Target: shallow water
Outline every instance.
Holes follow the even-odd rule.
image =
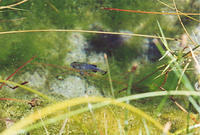
[[[164,74],[160,77],[162,71],[160,70],[154,74],[150,74],[164,64],[169,63],[171,59],[165,58],[159,61],[162,56],[160,50],[157,46],[163,41],[153,42],[149,42],[154,40],[143,35],[157,36],[161,35],[157,22],[159,22],[166,37],[174,38],[179,38],[184,32],[176,16],[134,13],[111,10],[105,10],[105,8],[112,8],[143,11],[168,12],[175,12],[156,0],[129,0],[125,2],[124,0],[83,0],[85,1],[63,0],[56,1],[50,0],[29,0],[17,6],[13,9],[6,8],[1,10],[0,15],[0,31],[39,30],[36,32],[31,32],[7,34],[0,34],[0,78],[5,80],[13,73],[15,74],[8,79],[17,83],[29,82],[26,85],[48,95],[54,96],[58,100],[73,98],[73,97],[98,95],[99,96],[110,96],[110,89],[111,85],[107,74],[103,75],[97,73],[85,72],[83,76],[78,71],[73,69],[70,65],[73,61],[84,62],[97,65],[101,70],[108,70],[104,54],[107,54],[112,83],[115,93],[115,97],[127,96],[126,90],[131,72],[134,74],[131,91],[132,94],[160,90],[159,86],[167,90],[175,90],[179,79],[173,71],[169,70],[169,74]],[[23,90],[22,88],[13,89],[5,85],[1,89],[1,97],[27,99],[40,96]],[[141,34],[144,36],[126,36],[119,34],[100,34],[80,32],[40,32],[47,29],[61,29],[115,32],[134,34]],[[198,12],[199,7],[198,2],[176,0],[177,6],[182,12]],[[168,107],[171,101],[165,103],[162,97],[147,101],[145,100],[141,102],[149,102],[148,105],[140,105],[140,100],[135,106],[141,107],[148,112],[152,112],[154,104],[158,106],[161,101]],[[24,115],[20,112],[29,112],[26,106],[21,109],[15,116],[15,108],[8,108],[13,110],[13,114],[7,112],[1,111],[0,117],[8,117],[12,119],[18,120]],[[183,22],[189,30],[189,34],[194,30],[197,35],[192,37],[198,39],[198,22],[189,20],[188,18],[182,16]],[[185,71],[192,85],[199,80],[193,66],[191,63],[192,71]],[[179,41],[168,41],[169,46],[175,46],[178,51],[183,49]],[[177,106],[174,105],[172,109],[170,108],[173,112],[169,115],[170,119],[178,113],[185,116],[182,112],[177,111]],[[165,113],[168,108],[162,107],[163,111],[163,117],[158,120],[167,122],[168,116],[164,116]],[[1,6],[18,2],[20,1],[9,0],[7,1],[0,1]],[[185,107],[188,107],[188,101],[181,98],[177,100]],[[6,101],[7,107],[2,101],[0,110],[7,109],[11,104]],[[16,70],[34,56],[37,56],[20,70]],[[179,63],[183,69],[189,58],[188,57]],[[173,131],[178,130],[181,123],[177,125],[173,123]],[[172,1],[164,0],[168,5],[173,6]],[[184,85],[180,84],[178,89],[185,89]],[[137,68],[133,72],[133,65]],[[195,15],[191,17],[199,19]],[[6,124],[2,122],[3,128]],[[164,45],[160,45],[162,50]]]

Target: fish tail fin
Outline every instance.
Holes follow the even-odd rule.
[[[108,72],[107,71],[101,70],[98,71],[102,73],[102,75],[104,75]]]
[[[91,70],[96,73],[98,71],[96,70]]]

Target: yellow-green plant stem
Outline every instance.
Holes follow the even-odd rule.
[[[103,34],[121,35],[132,36],[142,37],[153,38],[157,38],[159,39],[164,37],[160,37],[151,35],[135,34],[129,33],[116,32],[112,32],[96,31],[81,30],[69,29],[40,29],[38,30],[26,30],[10,31],[0,32],[0,35],[7,34],[25,33],[43,32],[73,32],[88,33]],[[172,41],[176,40],[174,41],[178,40],[174,38],[169,38],[167,37],[164,39],[169,40],[174,40]],[[180,41],[179,38],[178,41]]]
[[[133,95],[126,97],[116,99],[121,102],[124,102],[128,100],[135,100],[145,98],[160,96],[166,96],[164,97],[171,95],[182,95],[187,96],[191,95],[195,96],[200,96],[200,94],[199,92],[191,91],[184,91],[178,90],[180,91],[172,91],[166,92],[168,91],[151,92],[139,94]],[[78,109],[74,111],[69,112],[65,114],[63,114],[53,118],[51,118],[45,121],[45,124],[49,124],[54,123],[57,121],[65,119],[66,117],[70,117],[76,115],[86,112],[90,110],[88,107],[83,107],[85,108]],[[34,124],[26,128],[25,131],[27,131],[27,132],[34,129],[38,128],[42,126],[42,125],[41,121],[40,123]],[[93,105],[93,110],[99,108],[103,107],[110,104],[108,103],[110,102],[101,102],[103,103],[98,103]],[[175,133],[179,133],[183,131],[182,130],[180,130]]]
[[[187,129],[187,128],[185,128],[180,130],[179,130],[175,132],[175,135],[183,134],[183,131],[184,133]],[[190,131],[191,130],[196,128],[200,128],[200,124],[196,124],[191,126],[188,128]]]
[[[180,91],[172,91],[166,92],[168,91],[151,92],[140,94],[133,95],[126,97],[120,98],[117,100],[110,99],[106,98],[92,97],[77,98],[67,101],[62,102],[60,103],[54,104],[50,106],[43,108],[40,113],[42,118],[57,111],[65,108],[70,106],[74,106],[80,104],[91,102],[104,102],[100,104],[105,104],[103,105],[98,104],[99,108],[109,104],[116,104],[129,100],[133,100],[145,98],[150,97],[162,96],[171,95],[176,95],[195,96],[200,96],[200,94],[199,92],[191,91],[182,91],[178,90]],[[39,114],[36,112],[15,124],[14,126],[10,128],[5,130],[1,135],[7,135],[7,133],[13,133],[9,135],[11,135],[14,134],[19,131],[19,130],[32,123],[39,119],[40,119]],[[77,114],[82,113],[89,110],[90,109],[81,110],[80,108],[79,112],[74,113],[74,115]],[[140,111],[138,112],[137,110],[137,114],[139,113],[139,115],[145,118],[143,115],[144,112],[140,113]],[[127,109],[130,110],[129,107],[133,107],[130,105],[126,104]],[[95,105],[93,105],[93,110],[95,107]],[[120,106],[121,104],[123,108],[124,107],[121,103]],[[136,113],[135,110],[134,111],[134,113]],[[152,119],[148,119],[146,120],[150,120]],[[133,110],[131,111],[132,113],[133,111]],[[137,107],[136,109],[138,110]],[[55,109],[52,109],[53,108]]]
[[[130,77],[127,90],[127,96],[130,96],[131,94],[131,90],[134,76],[133,72],[131,72],[130,75]],[[128,101],[128,103],[129,103],[129,102]]]
[[[127,96],[130,96],[131,95],[131,91],[133,80],[134,75],[133,72],[131,72],[129,81],[127,91]],[[127,131],[128,125],[128,110],[126,110],[125,113],[125,122],[124,120],[125,124],[125,131]],[[130,101],[128,100],[126,102],[128,105]],[[127,133],[126,132],[126,134],[127,134]]]
[[[108,75],[109,82],[110,84],[111,94],[113,98],[115,97],[114,92],[112,81],[110,71],[108,60],[107,56],[104,52],[104,57],[106,62]]]
[[[12,84],[13,85],[18,86],[28,91],[38,95],[47,100],[52,101],[53,101],[53,99],[36,90],[23,85],[10,81],[8,81],[0,79],[0,82],[8,84]]]
[[[81,98],[76,98],[53,104],[40,110],[40,113],[38,113],[38,111],[35,112],[22,120],[21,120],[8,129],[7,129],[0,135],[13,135],[20,132],[21,130],[30,124],[32,124],[36,121],[40,119],[42,116],[42,118],[54,113],[60,110],[66,109],[66,108],[78,105],[87,103],[106,102],[109,104],[115,105],[119,107],[122,107],[129,110],[129,111],[134,113],[144,118],[154,124],[158,129],[162,131],[163,130],[163,126],[158,122],[148,115],[139,109],[135,107],[128,104],[122,103],[117,100],[108,98],[96,97],[79,97]]]

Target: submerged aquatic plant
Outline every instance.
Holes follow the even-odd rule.
[[[165,3],[159,0],[154,5],[151,1],[141,0],[124,2],[123,0],[113,1],[104,0],[68,1],[60,0],[58,3],[52,0],[42,1],[34,1],[24,0],[11,4],[14,1],[0,1],[3,6],[0,6],[0,18],[2,22],[0,35],[1,63],[0,79],[1,85],[0,96],[0,134],[17,134],[15,133],[28,134],[101,134],[171,134],[198,133],[198,114],[195,112],[200,112],[198,102],[200,94],[194,91],[192,75],[188,69],[192,67],[190,63],[190,58],[196,59],[195,53],[199,45],[192,39],[183,22],[179,16],[181,24],[191,41],[196,46],[188,52],[184,53],[184,48],[180,47],[181,51],[172,50],[171,45],[175,42],[167,42],[167,40],[174,41],[178,44],[181,40],[175,36],[181,33],[178,26],[172,27],[170,25],[176,25],[176,21],[166,22],[167,15],[180,15],[193,20],[193,22],[200,22],[194,17],[200,13],[184,13],[178,10],[174,1],[175,12],[171,13],[163,5],[173,9],[170,5],[170,0]],[[103,76],[99,74],[93,74],[87,71],[81,75],[77,73],[80,68],[72,69],[69,64],[76,59],[83,56],[82,62],[88,63],[90,57],[95,57],[95,53],[104,54],[105,63],[101,62],[101,66],[107,67],[108,73]],[[35,85],[31,86],[20,82],[23,73],[29,72],[33,72],[38,68],[45,68],[49,73],[44,73],[46,78],[43,82],[44,87],[39,87],[37,91]],[[148,50],[149,57],[154,63],[144,60],[141,49],[141,45],[144,37],[159,39],[162,43],[156,44]],[[95,89],[101,91],[102,95],[111,97],[113,98],[94,97],[90,97],[87,92],[79,94],[84,97],[81,97],[67,100],[67,97],[71,97],[76,95],[68,95],[70,89],[77,93],[80,83],[83,90]],[[72,44],[69,39],[77,40],[69,36],[69,32],[81,33],[86,39],[83,44]],[[80,46],[84,54],[84,47],[88,52],[88,58],[85,54],[78,57],[73,56],[73,51]],[[102,30],[90,30],[92,25],[97,24],[99,22]],[[134,37],[125,42],[122,35]],[[116,31],[133,31],[138,33],[115,32]],[[93,70],[97,63],[91,63]],[[177,97],[177,95],[185,95],[185,98]],[[147,91],[156,91],[160,89],[164,91],[152,92]],[[158,28],[155,20],[159,20]],[[58,94],[55,89],[63,93]],[[36,61],[27,64],[33,59]],[[28,61],[24,65],[22,61]],[[161,36],[156,34],[161,32]],[[8,81],[12,77],[13,81]],[[9,122],[13,125],[9,127]],[[160,97],[155,98],[155,96],[164,96]],[[147,11],[148,8],[153,11]],[[42,74],[45,70],[41,70]],[[26,82],[30,80],[22,80]],[[77,80],[81,80],[79,84]],[[168,12],[161,12],[165,10]],[[138,64],[133,65],[134,62]],[[10,88],[13,92],[9,91]],[[18,82],[22,84],[14,83]]]

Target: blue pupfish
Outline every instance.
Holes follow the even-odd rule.
[[[90,71],[95,72],[99,72],[103,74],[103,75],[107,73],[107,71],[102,70],[97,67],[97,65],[90,64],[82,62],[72,62],[70,65],[71,67],[75,69],[80,70],[80,73],[83,74],[83,72],[87,72]]]

